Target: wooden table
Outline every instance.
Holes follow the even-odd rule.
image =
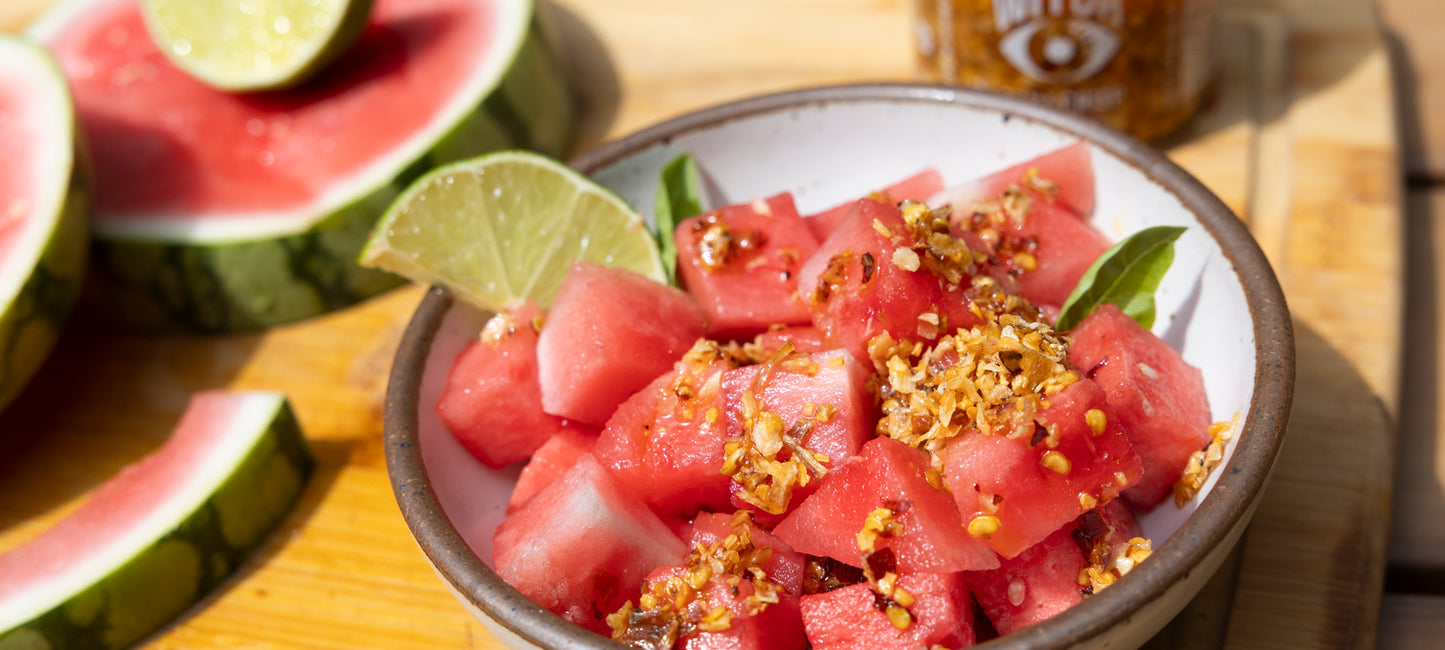
[[[1367,0],[1224,1],[1222,70],[1215,99],[1185,132],[1160,145],[1197,175],[1251,225],[1278,270],[1296,320],[1300,377],[1289,441],[1258,517],[1231,562],[1155,644],[1161,647],[1361,647],[1380,639],[1382,647],[1435,647],[1445,622],[1445,552],[1445,458],[1434,404],[1440,356],[1435,307],[1445,268],[1432,253],[1445,239],[1429,221],[1429,207],[1445,207],[1445,196],[1425,183],[1445,177],[1445,125],[1408,110],[1397,124],[1395,89],[1406,88],[1404,107],[1445,88],[1413,73],[1445,60],[1445,13],[1435,0],[1382,0],[1405,43],[1382,31],[1375,5]],[[293,516],[239,575],[150,642],[157,647],[495,647],[495,641],[455,603],[414,546],[392,500],[380,443],[381,397],[392,352],[421,290],[408,287],[327,316],[262,332],[222,337],[142,337],[104,331],[78,319],[64,332],[60,348],[16,406],[0,417],[0,550],[20,543],[74,507],[95,485],[162,442],[191,391],[221,387],[282,389],[290,394],[321,466]],[[705,0],[557,0],[550,8],[572,47],[569,58],[582,90],[584,147],[692,108],[760,92],[833,82],[914,78],[906,0],[734,0],[724,10]],[[0,29],[16,29],[53,0],[6,0],[0,7]],[[1399,123],[1411,144],[1424,132],[1435,146],[1408,147],[1412,183],[1404,219]],[[1403,433],[1398,494],[1394,494],[1397,428]]]

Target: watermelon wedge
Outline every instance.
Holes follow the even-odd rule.
[[[313,463],[293,414],[282,394],[262,392],[212,392],[195,395],[170,440],[157,451],[128,467],[103,485],[79,508],[34,539],[0,556],[0,648],[108,648],[129,646],[187,609],[239,566],[283,519],[305,486]]]
[[[394,276],[359,267],[354,261],[377,218],[411,180],[439,164],[502,148],[529,148],[553,155],[565,154],[572,137],[573,108],[560,71],[530,0],[377,0],[361,41],[318,76],[290,90],[248,95],[227,94],[205,86],[174,67],[151,41],[135,0],[68,0],[35,22],[29,33],[54,51],[72,85],[81,124],[94,154],[97,179],[93,276],[84,301],[108,320],[143,329],[221,331],[273,325],[339,308],[399,284]]]
[[[86,255],[89,202],[85,170],[78,141],[72,102],[62,75],[52,58],[40,48],[0,35],[0,93],[0,410],[11,402],[36,371],[56,343],[62,324],[78,298]]]

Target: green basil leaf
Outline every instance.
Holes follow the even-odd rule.
[[[689,154],[682,154],[663,168],[655,202],[654,212],[656,227],[655,233],[662,262],[671,283],[677,285],[676,266],[677,253],[673,235],[679,221],[702,213],[701,196],[701,181],[695,162]]]
[[[1152,327],[1155,316],[1154,292],[1174,259],[1173,244],[1186,229],[1175,226],[1156,226],[1139,231],[1114,245],[1097,259],[1086,272],[1062,307],[1055,329],[1062,331],[1070,330],[1096,309],[1105,304],[1114,304],[1124,313],[1132,317],[1146,329]]]

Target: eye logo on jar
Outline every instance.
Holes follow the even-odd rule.
[[[1120,47],[1120,39],[1114,32],[1096,23],[1074,19],[1061,20],[1041,19],[1027,23],[1004,35],[998,43],[1002,56],[1016,69],[1037,82],[1055,84],[1070,84],[1090,78],[1113,59]]]

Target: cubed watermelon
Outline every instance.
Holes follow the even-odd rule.
[[[1092,225],[1064,205],[1044,202],[1033,205],[1023,222],[1011,221],[1003,232],[1000,247],[1004,250],[1025,250],[1032,259],[1026,262],[1010,254],[1000,261],[1017,278],[1019,294],[1037,305],[1051,307],[1062,306],[1087,270],[1111,245],[1107,238]]]
[[[944,573],[997,567],[999,560],[993,551],[965,533],[964,522],[950,493],[928,481],[930,461],[926,453],[886,437],[875,438],[864,445],[861,454],[829,472],[818,490],[774,528],[774,534],[800,552],[832,558],[861,568],[864,550],[859,550],[865,534],[872,549],[891,549],[899,572]],[[897,523],[899,530],[886,530],[888,522]],[[874,523],[871,534],[864,530]]]
[[[864,197],[895,204],[905,200],[924,202],[945,189],[942,177],[936,169],[929,168]],[[820,242],[824,240],[834,232],[853,207],[856,200],[843,203],[816,214],[805,216],[804,220]]]
[[[818,245],[817,239],[797,212],[791,194],[783,193],[762,201],[728,206],[683,220],[676,229],[677,267],[682,284],[697,300],[706,315],[708,336],[719,339],[750,338],[776,324],[806,324],[811,322],[810,312],[796,293],[796,275],[803,262],[812,256]]]
[[[801,619],[799,597],[789,593],[777,593],[775,602],[764,602],[772,597],[759,598],[757,588],[748,577],[725,573],[712,575],[699,587],[691,586],[697,575],[686,566],[668,566],[655,571],[646,578],[653,591],[673,596],[660,614],[643,614],[632,617],[628,630],[621,640],[637,647],[662,647],[670,633],[681,636],[670,646],[683,650],[806,650],[807,642]],[[689,596],[679,600],[673,593],[686,591]],[[680,600],[685,604],[681,611],[672,608]],[[665,587],[669,581],[675,586]]]
[[[1013,184],[1029,191],[1032,198],[1063,204],[1084,217],[1092,216],[1095,205],[1095,183],[1088,143],[1080,141],[977,179],[945,189],[928,200],[933,205],[952,204],[956,210],[967,210],[973,202],[995,199]],[[1035,189],[1038,185],[1029,176],[1048,181],[1056,187],[1051,197],[1040,193]]]
[[[768,549],[769,558],[762,568],[767,578],[780,586],[788,593],[797,596],[802,594],[805,560],[803,554],[793,549],[772,533],[752,522],[752,518],[745,513],[699,513],[694,520],[688,534],[684,539],[693,548],[703,544],[716,547],[730,536],[738,534],[739,518],[746,520],[745,527],[751,540],[752,545],[758,549]]]
[[[575,428],[561,430],[535,451],[531,458],[522,469],[508,501],[507,510],[509,515],[542,489],[573,466],[580,456],[590,453],[597,443],[598,435],[594,432],[583,431]]]
[[[867,583],[856,584],[824,593],[803,596],[801,606],[804,625],[813,650],[897,649],[915,650],[934,647],[961,648],[975,644],[972,601],[961,573],[942,574],[904,573],[897,578],[896,586],[911,597],[912,602],[904,608],[908,614],[891,620],[887,612],[890,606],[899,606],[898,598],[885,599]]]
[[[945,449],[947,480],[968,529],[1004,558],[1013,557],[1086,511],[1112,500],[1124,489],[1138,482],[1143,470],[1129,442],[1120,418],[1114,415],[1100,386],[1089,379],[1080,379],[1046,400],[1051,404],[1035,415],[1035,435],[1012,437],[969,430],[951,439]]]
[[[603,425],[620,403],[670,369],[704,332],[703,313],[692,297],[678,289],[660,284],[638,274],[578,260],[573,264],[558,291],[537,342],[538,374],[544,412],[593,426]]]
[[[1070,362],[1103,387],[1108,402],[1125,428],[1143,465],[1144,473],[1140,481],[1123,494],[1139,508],[1151,509],[1167,497],[1184,469],[1191,454],[1210,443],[1210,412],[1201,372],[1186,362],[1176,351],[1114,306],[1106,304],[1093,312],[1068,334],[1074,339],[1069,355]]]
[[[542,312],[534,303],[527,303],[515,312],[496,315],[487,325],[478,340],[472,341],[454,360],[435,408],[437,416],[472,454],[488,466],[498,468],[525,460],[554,434],[570,426],[564,419],[543,412],[536,354],[538,335],[535,327],[541,323]]]
[[[851,213],[804,265],[798,276],[798,292],[812,310],[814,323],[823,333],[827,340],[866,360],[868,341],[885,330],[897,339],[930,341],[955,328],[971,326],[978,319],[969,311],[967,293],[971,286],[971,276],[961,271],[956,283],[943,280],[923,265],[912,248],[913,240],[899,207],[866,198],[855,203]],[[960,264],[951,264],[949,268],[961,268],[972,263],[969,252],[962,251]]]
[[[599,461],[609,468],[629,491],[650,504],[659,514],[688,516],[700,509],[730,510],[730,479],[719,471],[723,462],[723,447],[728,433],[725,419],[729,404],[723,388],[724,373],[735,366],[713,341],[700,341],[673,368],[623,403],[608,421],[594,451]]]
[[[655,567],[680,564],[687,550],[683,542],[640,500],[627,491],[591,455],[584,455],[567,471],[510,515],[498,528],[493,541],[496,574],[528,598],[568,620],[599,633],[610,633],[604,618],[638,595],[643,580]]]
[[[784,343],[792,343],[794,350],[803,353],[821,352],[833,349],[825,340],[822,331],[811,325],[807,326],[794,326],[771,329],[754,338],[754,342],[763,354],[770,355],[781,349]]]
[[[968,573],[968,585],[998,634],[1008,634],[1050,618],[1078,603],[1094,591],[1085,573],[1094,563],[1096,553],[1102,566],[1116,549],[1127,545],[1129,540],[1140,535],[1138,526],[1123,500],[1116,500],[1081,516],[1013,558],[1005,559],[998,569]]]
[[[865,441],[872,437],[877,414],[867,386],[871,371],[855,358],[841,350],[809,354],[793,353],[779,357],[774,362],[742,367],[725,373],[722,382],[724,401],[728,406],[726,422],[728,440],[738,440],[749,434],[745,420],[745,400],[751,397],[760,411],[775,414],[784,429],[782,433],[800,446],[827,458],[820,463],[825,468],[836,466],[859,451]],[[759,499],[776,503],[776,507],[762,509],[773,515],[783,514],[818,487],[817,475],[810,473],[809,484],[783,487],[768,481],[768,495],[751,500],[743,495],[746,480],[733,480],[734,505],[741,508],[756,507]],[[778,460],[786,460],[794,456],[785,444],[772,455]],[[768,374],[760,384],[759,375],[766,370]]]

